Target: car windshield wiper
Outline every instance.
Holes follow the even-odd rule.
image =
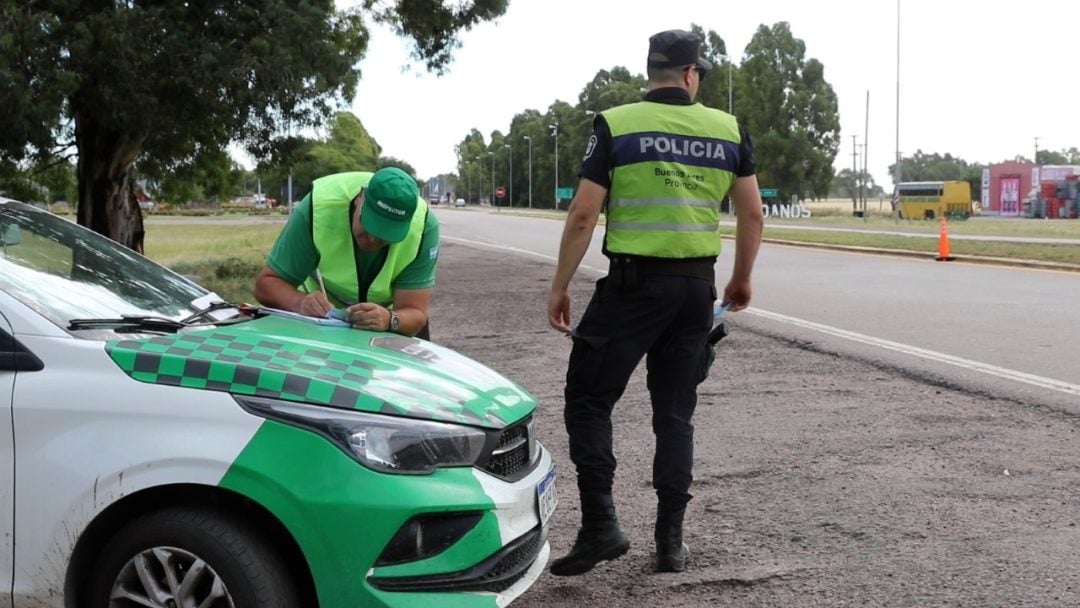
[[[250,320],[250,316],[240,314],[243,308],[224,301],[219,301],[211,304],[182,319],[178,320],[165,317],[133,315],[122,315],[118,318],[102,318],[70,319],[68,329],[73,330],[96,328],[111,328],[124,329],[133,328],[153,331],[176,332],[184,328],[199,327],[213,325],[225,325]],[[232,317],[220,320],[211,314],[223,310],[232,310],[237,311]]]
[[[176,320],[163,317],[128,315],[123,315],[119,318],[101,318],[73,319],[69,320],[68,330],[76,330],[96,328],[136,328],[156,331],[175,332],[190,325]]]
[[[197,320],[205,318],[209,318],[209,322],[199,323],[199,325],[206,324],[228,324],[236,321],[229,318],[220,318],[212,313],[224,310],[233,310],[237,313],[241,312],[241,307],[225,301],[216,301],[178,322],[185,325],[194,325]],[[239,320],[246,320],[246,318],[242,318]]]

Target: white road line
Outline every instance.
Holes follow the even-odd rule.
[[[742,312],[789,324],[860,343],[898,352],[932,361],[956,366],[968,370],[1072,395],[1080,395],[1080,385],[1008,369],[951,355],[853,332],[814,322],[750,307]],[[511,246],[501,245],[455,237],[443,236],[442,239],[483,247],[532,256],[551,261],[558,261],[554,257]],[[603,269],[583,265],[580,267],[595,272],[604,273]]]
[[[554,262],[557,262],[557,258],[552,256],[538,253],[528,250],[510,246],[490,243],[486,242],[447,236],[443,235],[440,239],[488,248],[507,251],[531,256]],[[595,272],[603,273],[607,270],[596,268],[583,264],[579,267]]]
[[[953,365],[961,368],[1060,392],[1073,395],[1080,395],[1080,385],[1069,383],[1005,368],[904,344],[878,338],[760,309],[751,308],[743,311],[760,317],[782,322],[860,343],[898,352],[941,363]]]

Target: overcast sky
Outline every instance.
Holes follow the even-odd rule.
[[[361,63],[362,81],[352,109],[387,154],[411,162],[421,178],[455,170],[454,146],[474,127],[488,138],[493,130],[507,131],[514,115],[529,108],[544,112],[556,99],[576,104],[578,94],[599,70],[622,66],[643,74],[649,36],[658,31],[698,24],[719,34],[738,59],[759,25],[788,21],[795,36],[805,42],[808,57],[820,60],[839,100],[842,146],[835,163],[838,169],[852,166],[852,135],[868,147],[868,169],[880,186],[892,187],[887,168],[894,160],[898,145],[904,156],[916,151],[950,153],[970,162],[992,163],[1022,154],[1031,158],[1035,148],[1059,150],[1080,145],[1080,76],[1075,58],[1080,50],[1080,3],[1073,0],[1031,0],[1013,5],[946,0],[900,0],[900,98],[897,104],[897,0],[758,0],[750,4],[707,0],[512,0],[504,17],[466,32],[447,74],[439,78],[410,63],[406,44],[387,30],[375,27],[367,58]],[[560,141],[561,161],[579,165],[582,149],[571,152]],[[864,126],[869,91],[869,130]],[[901,125],[897,144],[897,106]]]

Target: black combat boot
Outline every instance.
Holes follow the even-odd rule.
[[[550,573],[557,576],[574,576],[583,574],[594,568],[599,562],[618,558],[628,551],[630,543],[618,526],[612,496],[607,494],[586,494],[581,496],[582,524],[574,544],[568,554],[551,562]]]
[[[686,562],[689,556],[689,548],[683,541],[683,521],[685,513],[685,507],[676,510],[659,507],[655,528],[656,556],[655,571],[659,573],[666,572],[681,572],[685,570]]]

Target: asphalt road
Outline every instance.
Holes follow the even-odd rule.
[[[855,352],[864,352],[910,367],[929,370],[946,377],[969,377],[987,391],[1045,395],[1050,401],[1080,410],[1080,348],[1080,323],[1075,322],[1080,300],[1080,277],[1076,273],[875,255],[764,244],[754,273],[755,299],[746,316],[771,331],[838,343]],[[439,209],[444,241],[489,249],[497,260],[509,260],[513,256],[553,263],[563,222],[484,210]],[[606,260],[601,253],[602,228],[597,229],[581,270],[584,276],[600,277],[606,272]],[[733,242],[728,240],[717,265],[717,281],[723,283],[731,271]]]
[[[639,367],[613,414],[615,451],[619,464],[614,493],[621,524],[633,544],[628,554],[581,577],[559,578],[546,573],[512,608],[604,608],[1069,607],[1080,605],[1079,461],[1076,448],[1080,424],[1075,395],[928,360],[772,316],[743,312],[729,315],[730,337],[721,342],[715,367],[700,388],[695,423],[695,480],[685,528],[693,556],[686,573],[657,575],[651,572],[655,498],[649,484],[653,444],[643,366]],[[551,450],[559,472],[560,506],[552,517],[549,535],[554,557],[566,553],[573,541],[578,521],[576,488],[562,421],[562,392],[570,341],[547,326],[545,308],[553,264],[544,255],[462,243],[460,220],[480,229],[504,228],[492,237],[514,239],[524,248],[531,237],[510,234],[509,226],[525,226],[528,236],[547,229],[532,223],[486,223],[478,213],[449,217],[432,308],[433,338],[517,380],[541,401],[535,415],[540,441]],[[853,317],[864,316],[830,284],[805,279],[785,249],[767,247],[759,272],[756,297],[774,308],[796,298],[800,313],[835,314],[824,319],[841,324],[845,306]],[[573,283],[574,310],[583,311],[593,283],[585,272]],[[875,263],[876,258],[847,256],[850,264]],[[792,283],[784,294],[771,294],[785,279]],[[951,280],[965,269],[939,269]],[[845,271],[826,278],[848,284]],[[793,264],[782,272],[767,265]]]

